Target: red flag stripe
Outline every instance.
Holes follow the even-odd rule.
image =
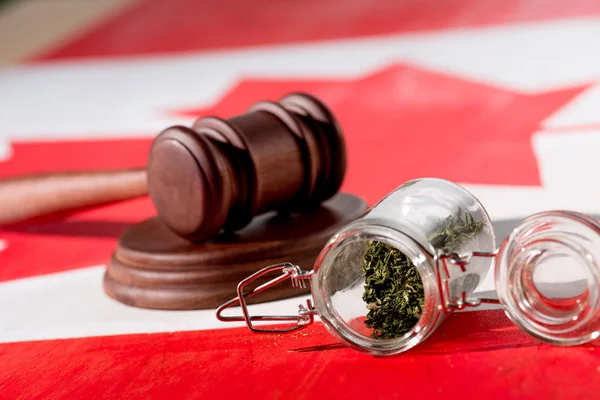
[[[260,0],[249,2],[242,0],[211,2],[192,0],[144,0],[121,14],[62,45],[32,58],[37,61],[78,58],[128,56],[264,45],[401,33],[419,32],[496,24],[544,20],[600,14],[600,3],[594,0],[561,1],[533,0],[510,0],[487,2],[476,0],[463,0],[444,2],[348,0],[287,2]]]
[[[376,358],[341,346],[319,323],[293,334],[252,334],[246,328],[165,334],[135,335],[17,343],[0,345],[0,377],[1,397],[9,399],[110,398],[114,397],[141,398],[169,398],[226,399],[241,395],[250,398],[283,398],[306,399],[334,397],[354,399],[429,398],[544,399],[554,398],[580,400],[600,391],[598,362],[600,351],[594,346],[563,348],[542,344],[521,332],[499,311],[461,313],[449,318],[427,342],[407,353],[392,357]]]

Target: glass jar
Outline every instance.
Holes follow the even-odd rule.
[[[509,318],[524,331],[540,340],[555,345],[567,346],[584,344],[597,339],[600,333],[600,223],[587,215],[570,211],[547,211],[527,217],[501,244],[495,262],[495,285],[499,300]]]
[[[360,218],[349,224],[332,238],[322,251],[316,262],[312,279],[312,292],[315,306],[323,323],[339,339],[352,347],[379,355],[392,354],[404,351],[425,340],[443,320],[448,313],[446,303],[460,308],[487,274],[492,263],[492,258],[481,258],[472,261],[467,272],[452,263],[445,263],[448,267],[446,284],[441,289],[438,283],[438,257],[447,253],[471,253],[475,251],[493,252],[495,248],[495,239],[489,216],[479,201],[463,188],[447,181],[436,179],[422,179],[405,183],[383,199]],[[409,331],[399,337],[383,339],[372,337],[373,330],[365,327],[365,317],[369,310],[363,298],[365,284],[364,255],[369,245],[374,242],[383,243],[396,249],[409,258],[419,274],[423,287],[424,302],[420,319]],[[460,222],[472,221],[480,227],[476,234],[446,246],[445,240],[441,240],[456,219]]]
[[[482,204],[464,188],[446,180],[427,178],[407,182],[388,195],[359,218],[346,226],[330,239],[319,255],[312,271],[303,271],[298,266],[287,264],[265,268],[240,283],[237,296],[217,309],[217,318],[222,321],[245,321],[251,330],[259,332],[279,332],[283,330],[254,327],[253,321],[295,321],[296,325],[282,331],[290,331],[310,324],[316,314],[331,334],[350,347],[376,355],[390,355],[403,352],[426,340],[452,311],[487,303],[501,304],[512,321],[528,333],[551,343],[564,345],[584,343],[597,337],[600,320],[598,286],[600,279],[600,228],[597,221],[585,215],[563,211],[542,213],[529,217],[506,238],[498,250],[491,221]],[[291,277],[293,284],[301,286],[310,281],[314,308],[310,299],[296,316],[249,316],[245,299]],[[560,298],[539,289],[537,283],[540,267],[549,263],[560,269],[578,285],[578,293]],[[498,299],[481,298],[473,294],[490,270],[494,270]],[[281,268],[283,275],[247,293],[243,288],[257,277]],[[221,312],[236,303],[242,305],[243,317],[225,317]],[[410,313],[415,318],[404,318],[402,312]],[[565,259],[570,267],[565,270]]]

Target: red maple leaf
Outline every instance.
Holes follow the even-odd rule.
[[[360,195],[372,204],[403,182],[416,177],[433,176],[461,182],[520,185],[536,185],[540,183],[536,160],[531,147],[531,137],[541,122],[583,90],[584,86],[535,94],[525,94],[400,64],[355,80],[311,80],[245,79],[235,86],[212,107],[206,109],[174,110],[176,114],[189,116],[218,115],[226,118],[243,112],[256,101],[267,99],[276,100],[290,91],[304,91],[312,93],[327,103],[339,120],[347,140],[349,162],[347,177],[342,190]],[[28,225],[2,230],[0,238],[9,241],[8,248],[0,253],[0,281],[106,263],[109,259],[120,233],[130,224],[151,216],[155,210],[147,197],[76,214],[63,220]],[[151,139],[158,132],[151,132],[145,140],[87,141],[13,144],[13,159],[0,165],[0,176],[35,172],[133,167],[144,165]]]
[[[429,176],[443,178],[463,183],[519,185],[540,185],[540,179],[536,158],[532,150],[531,136],[538,130],[541,122],[588,87],[582,86],[534,94],[527,94],[405,65],[396,65],[355,80],[287,80],[247,79],[242,81],[213,106],[207,109],[176,110],[179,115],[199,116],[215,114],[234,115],[243,112],[248,105],[263,99],[278,99],[290,90],[308,91],[321,99],[333,110],[346,136],[349,162],[347,178],[342,189],[363,196],[372,204],[400,184],[413,178]]]

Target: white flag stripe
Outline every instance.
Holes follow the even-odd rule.
[[[568,191],[576,195],[586,196],[588,198],[572,202],[573,206],[578,204],[592,212],[600,212],[600,203],[598,202],[600,194],[600,180],[596,179],[594,175],[600,168],[600,125],[594,130],[590,129],[582,130],[574,130],[562,133],[540,132],[534,136],[533,142],[543,187],[549,189],[563,197],[569,197]],[[566,193],[560,194],[561,191]]]
[[[0,283],[0,303],[6,306],[0,308],[0,342],[14,342],[36,340],[75,338],[125,334],[137,334],[229,328],[245,326],[245,322],[221,322],[216,319],[215,310],[171,311],[142,309],[126,306],[108,297],[102,290],[102,278],[105,270],[104,266],[99,266]],[[251,314],[295,315],[300,304],[304,304],[309,295],[303,295],[298,297],[250,306]],[[240,309],[236,307],[226,311],[225,315],[239,314]],[[491,290],[487,283],[481,290]]]
[[[0,342],[8,342],[48,339],[83,337],[137,333],[169,332],[244,326],[244,322],[222,323],[215,318],[215,310],[176,311],[149,310],[126,306],[110,298],[102,290],[102,280],[105,268],[98,266],[71,271],[1,283],[0,288],[0,303],[4,305],[0,310]],[[295,313],[303,297],[252,306],[253,313]],[[235,307],[232,312],[240,312]]]

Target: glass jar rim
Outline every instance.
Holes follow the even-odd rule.
[[[318,257],[313,268],[312,285],[312,295],[315,307],[321,320],[330,333],[347,345],[360,351],[377,355],[390,355],[403,352],[422,342],[431,334],[443,319],[444,315],[441,296],[436,277],[436,258],[430,250],[424,248],[413,238],[405,233],[388,225],[384,225],[382,221],[363,219],[350,224],[331,238]],[[359,241],[379,241],[396,248],[407,256],[416,267],[423,285],[425,300],[420,319],[413,328],[400,337],[391,339],[381,339],[368,337],[358,332],[349,326],[337,312],[327,292],[327,273],[337,256],[346,246]]]

